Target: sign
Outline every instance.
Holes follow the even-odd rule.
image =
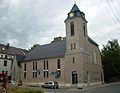
[[[59,76],[59,71],[54,71],[50,73],[50,75],[55,77],[56,79],[59,78],[60,74]]]

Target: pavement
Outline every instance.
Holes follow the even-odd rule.
[[[63,87],[65,88],[60,88],[60,90],[57,89],[58,92],[56,93],[65,93],[62,91],[66,91],[66,93],[70,93],[71,91],[71,93],[75,92],[76,93],[83,92],[85,91],[85,93],[86,93],[86,91],[88,91],[92,90],[96,90],[96,89],[105,87],[113,85],[120,84],[120,82],[117,82],[113,83],[105,84],[94,86],[86,87],[82,89],[74,88],[67,88]],[[45,93],[55,93],[54,90],[46,89],[45,88]],[[74,91],[78,91],[76,92]],[[89,92],[87,92],[87,93],[88,93]],[[120,92],[119,91],[119,93],[120,93]]]

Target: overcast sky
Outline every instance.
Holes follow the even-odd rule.
[[[10,43],[11,46],[13,46],[28,49],[34,44],[37,43],[41,45],[44,44],[50,43],[53,39],[55,37],[60,36],[64,37],[66,36],[65,31],[65,25],[64,21],[67,17],[67,13],[70,12],[71,9],[74,3],[74,0],[0,0],[0,42],[1,44],[5,44]],[[100,48],[107,43],[107,41],[112,39],[116,39],[120,40],[120,1],[118,0],[76,0],[76,3],[80,10],[85,13],[86,17],[86,19],[88,22],[88,34],[93,40],[99,44]],[[109,1],[109,4],[107,2],[105,1]],[[111,7],[109,6],[110,3]],[[113,11],[110,10],[114,9],[113,10]]]

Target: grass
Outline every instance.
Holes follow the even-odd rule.
[[[21,87],[15,86],[11,86],[13,87],[8,87],[7,89],[7,93],[44,93],[44,91],[40,90],[42,89],[32,88]]]

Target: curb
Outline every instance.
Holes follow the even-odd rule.
[[[112,83],[106,84],[106,83],[102,85],[95,86],[87,87],[80,90],[82,91],[92,89],[103,87],[116,84],[119,84],[120,82],[114,82],[116,83]]]

